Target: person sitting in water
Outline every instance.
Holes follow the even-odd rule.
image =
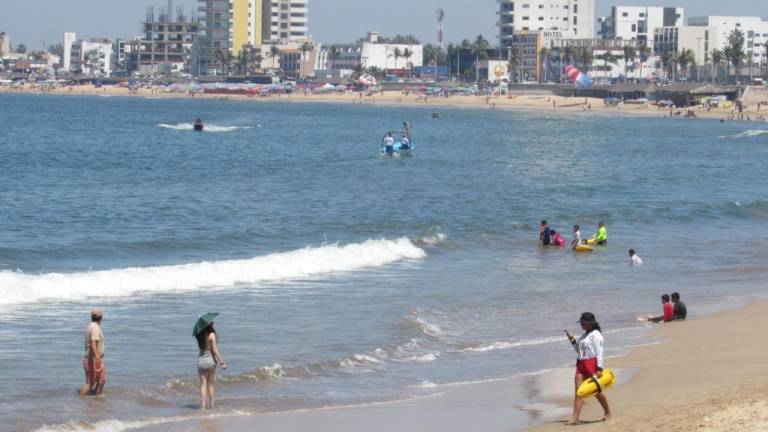
[[[557,247],[564,247],[566,243],[565,242],[564,238],[554,229],[551,230],[552,245],[556,246]]]
[[[197,131],[203,131],[204,127],[202,120],[199,118],[197,118],[194,125],[194,130]]]
[[[607,245],[607,230],[604,222],[599,222],[598,229],[596,233],[592,239],[597,245]]]
[[[390,154],[394,152],[394,139],[391,132],[389,132],[385,138],[384,141],[385,149],[385,153]]]
[[[578,246],[582,244],[582,239],[581,235],[580,226],[578,225],[574,225],[573,228],[573,238],[571,244],[573,250],[576,250]]]
[[[438,112],[434,111],[432,114],[432,118],[434,119],[438,119],[439,117],[439,116]]]
[[[670,296],[667,294],[663,294],[661,298],[662,303],[663,307],[663,315],[655,317],[650,317],[646,320],[653,322],[668,322],[674,320],[674,309],[672,303],[670,303]]]
[[[630,248],[629,253],[630,261],[630,265],[634,267],[639,267],[643,265],[643,262],[641,258],[637,255],[635,250]]]
[[[676,292],[671,294],[671,300],[673,304],[673,320],[685,320],[687,316],[687,308],[685,304],[681,301],[679,293]]]
[[[540,227],[540,239],[541,245],[546,246],[551,246],[551,230],[548,225],[546,220],[542,220]]]

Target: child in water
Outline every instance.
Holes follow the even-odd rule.
[[[558,247],[564,247],[565,245],[565,241],[564,239],[556,230],[552,229],[551,232],[552,241],[552,245]]]
[[[573,228],[573,239],[571,244],[572,248],[572,249],[576,250],[577,247],[582,244],[582,239],[579,225],[574,225]]]

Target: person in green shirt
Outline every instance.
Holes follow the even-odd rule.
[[[607,230],[604,222],[599,222],[597,231],[593,238],[596,244],[599,245],[606,245],[607,243]]]

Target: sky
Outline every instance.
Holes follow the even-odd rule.
[[[456,42],[464,38],[473,39],[480,33],[493,42],[497,33],[495,26],[498,0],[310,0],[310,33],[321,43],[353,42],[371,30],[387,35],[412,33],[425,42],[434,42],[436,38],[435,10],[440,6],[446,10],[445,29],[446,42]],[[44,43],[49,44],[60,43],[64,31],[75,31],[79,38],[103,37],[110,38],[129,38],[138,34],[148,6],[165,6],[168,0],[0,0],[0,30],[9,33],[13,44],[23,43],[31,49],[41,49]],[[763,0],[597,0],[597,16],[608,15],[612,5],[646,5],[683,6],[687,17],[701,15],[729,15],[768,16],[768,4]],[[174,7],[183,6],[188,13],[198,5],[196,0],[174,0]]]

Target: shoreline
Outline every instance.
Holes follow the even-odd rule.
[[[648,103],[644,104],[626,104],[620,107],[606,107],[599,98],[566,97],[550,95],[518,94],[505,97],[459,96],[425,98],[419,95],[404,95],[400,92],[391,91],[361,98],[358,93],[304,95],[298,94],[271,95],[267,97],[259,97],[243,95],[203,94],[193,95],[159,92],[149,89],[140,89],[133,93],[122,87],[103,87],[98,89],[90,85],[57,88],[43,92],[36,88],[24,89],[0,88],[0,94],[22,94],[94,97],[131,97],[153,99],[219,100],[237,102],[272,103],[277,102],[307,104],[324,103],[381,106],[393,106],[434,108],[464,108],[523,111],[544,114],[559,114],[605,116],[611,115],[624,116],[669,118],[669,109],[661,109]],[[725,108],[713,108],[710,112],[702,107],[692,107],[697,117],[687,118],[682,115],[673,117],[687,120],[706,119],[723,120],[731,122],[766,124],[768,122],[756,119],[746,120],[728,120],[732,110]],[[765,116],[768,111],[756,111],[746,110],[746,115]],[[585,100],[590,109],[583,110]]]
[[[613,412],[613,422],[601,422],[602,413],[595,399],[588,400],[582,416],[583,423],[575,430],[589,430],[633,432],[660,430],[675,432],[697,431],[714,432],[768,430],[768,403],[763,397],[768,387],[768,375],[764,375],[763,359],[768,355],[768,346],[761,342],[768,336],[768,300],[758,298],[743,306],[688,320],[661,325],[648,332],[649,343],[628,348],[627,354],[607,359],[607,365],[617,371],[620,382],[607,393]],[[565,420],[570,416],[570,400],[561,392],[571,387],[572,368],[559,368],[543,372],[465,383],[438,385],[434,395],[398,401],[382,402],[361,405],[211,418],[207,416],[140,428],[145,431],[245,431],[257,429],[276,431],[312,430],[318,432],[417,430],[421,432],[445,432],[470,430],[488,432],[519,430],[530,432],[562,431]],[[514,391],[523,382],[523,395],[528,398],[539,389],[547,388],[547,394],[521,405]],[[519,429],[509,424],[523,424]],[[528,418],[520,418],[522,411]]]

